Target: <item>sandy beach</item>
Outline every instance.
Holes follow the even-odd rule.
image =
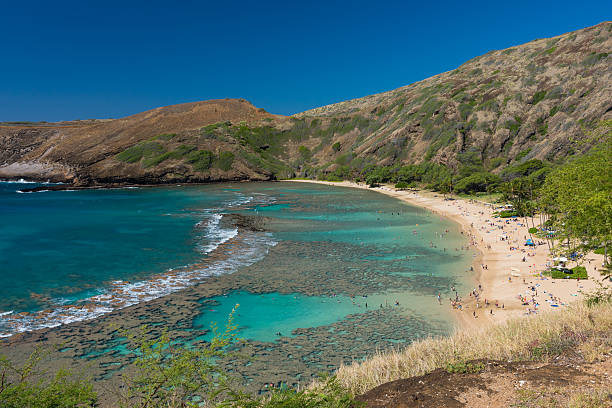
[[[490,324],[502,322],[512,317],[536,315],[542,311],[563,309],[572,302],[582,299],[584,294],[596,288],[601,279],[597,268],[601,267],[603,256],[590,253],[580,263],[587,268],[589,280],[553,279],[539,274],[554,262],[545,243],[531,248],[524,245],[529,236],[528,229],[522,218],[504,219],[493,217],[494,207],[488,203],[463,199],[445,200],[442,195],[425,191],[411,191],[397,190],[390,186],[372,188],[353,182],[333,182],[302,180],[291,181],[306,182],[373,190],[427,209],[436,214],[450,218],[459,224],[471,245],[478,253],[474,261],[474,291],[470,293],[459,293],[461,308],[453,307],[449,298],[456,295],[450,291],[442,296],[442,305],[452,309],[458,323],[458,328],[479,328]],[[577,263],[569,263],[567,267],[573,267]]]

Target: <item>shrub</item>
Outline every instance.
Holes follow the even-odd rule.
[[[470,103],[461,103],[458,108],[460,115],[461,119],[463,120],[467,120],[467,119],[472,112],[474,103],[472,102]]]
[[[588,275],[585,267],[581,266],[577,266],[571,269],[572,273],[571,274],[563,272],[564,271],[554,268],[547,271],[546,275],[550,276],[554,279],[588,279]]]
[[[298,152],[300,155],[300,156],[304,161],[308,161],[310,159],[311,155],[311,154],[310,150],[306,147],[302,145],[301,144],[298,148]]]
[[[236,396],[231,402],[223,404],[226,406],[245,408],[358,408],[365,407],[364,403],[359,401],[354,400],[353,395],[340,385],[336,377],[330,377],[322,384],[315,388],[302,390],[298,391],[290,388],[286,388],[272,391],[268,397],[254,397],[243,395]]]
[[[546,167],[546,165],[543,161],[536,159],[532,159],[517,165],[505,168],[501,173],[503,180],[511,180],[518,177],[524,177],[529,176],[534,173]]]
[[[228,151],[224,151],[220,153],[218,158],[215,164],[219,168],[224,171],[228,171],[231,169],[234,159],[234,155],[232,152]]]
[[[156,166],[166,160],[170,158],[170,154],[171,153],[167,152],[160,155],[152,157],[145,158],[142,163],[142,166],[145,168],[153,167]]]
[[[478,373],[483,371],[485,367],[484,363],[480,362],[471,362],[459,361],[454,363],[447,363],[446,367],[446,371],[450,373]]]
[[[43,373],[38,371],[38,364],[49,353],[37,348],[28,358],[23,366],[17,366],[5,357],[0,355],[0,403],[3,408],[41,407],[86,407],[95,406],[97,395],[93,390],[92,384],[87,380],[76,377],[67,370],[60,370],[49,380],[34,379]]]
[[[539,91],[534,94],[534,95],[531,102],[534,106],[535,105],[544,99],[547,93],[547,91]]]
[[[206,171],[210,168],[214,159],[214,155],[211,151],[203,150],[199,150],[190,153],[187,157],[187,162],[192,164],[194,170],[200,172]]]
[[[118,160],[129,163],[135,163],[139,161],[144,157],[152,157],[164,153],[165,149],[162,145],[156,142],[150,141],[144,141],[146,142],[141,142],[127,149],[120,153],[115,156]]]
[[[531,152],[531,148],[524,150],[518,153],[515,158],[515,161],[520,161],[527,155]]]
[[[341,155],[336,158],[335,163],[342,165],[346,165],[347,164],[351,161],[353,157],[352,153],[347,153]]]
[[[156,166],[166,160],[171,159],[180,159],[186,156],[194,150],[195,150],[195,146],[181,145],[171,152],[167,152],[160,155],[145,158],[142,162],[142,166],[146,168]],[[206,166],[202,166],[203,168]]]
[[[489,173],[484,172],[480,172],[471,175],[467,177],[463,178],[456,182],[454,187],[456,192],[462,193],[466,193],[485,192],[489,186],[493,186],[498,184],[501,180],[499,176]]]
[[[332,145],[332,149],[336,152],[339,152],[341,149],[341,144],[338,142],[337,142]]]
[[[409,187],[409,184],[407,182],[401,181],[395,184],[395,186],[396,189],[405,189]]]
[[[559,107],[560,106],[556,105],[552,107],[549,112],[549,116],[552,117],[559,111]]]
[[[508,120],[504,125],[504,127],[510,131],[510,136],[512,137],[517,135],[519,131],[522,124],[522,119],[519,117],[515,117],[514,120]]]

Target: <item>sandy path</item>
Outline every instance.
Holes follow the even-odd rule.
[[[583,262],[591,279],[584,281],[551,279],[539,275],[552,261],[547,244],[537,245],[534,249],[524,246],[525,239],[530,237],[523,218],[510,220],[493,218],[494,209],[490,204],[462,199],[446,200],[440,195],[423,191],[400,191],[388,186],[369,188],[365,185],[347,181],[335,182],[296,180],[296,181],[373,190],[425,208],[437,214],[448,217],[460,224],[465,234],[469,237],[471,244],[479,253],[474,262],[475,277],[474,288],[479,295],[478,301],[468,293],[460,294],[462,310],[452,309],[460,328],[475,328],[494,323],[504,321],[510,317],[525,316],[547,310],[560,310],[572,302],[582,298],[584,293],[596,288],[596,281],[601,281],[597,267],[602,264],[602,255],[589,254]],[[452,307],[448,299],[451,295],[450,289],[443,303],[447,307]],[[519,296],[520,294],[529,304],[525,305]],[[569,263],[569,267],[577,265]],[[485,300],[490,303],[487,307]]]

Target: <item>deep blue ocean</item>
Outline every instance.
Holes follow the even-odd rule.
[[[334,264],[334,269],[368,262],[369,267],[385,273],[438,278],[428,292],[396,292],[391,286],[369,297],[370,305],[396,300],[422,314],[440,318],[444,313],[431,311],[436,292],[450,285],[467,285],[471,276],[466,272],[472,259],[471,252],[451,250],[465,244],[457,225],[421,209],[372,191],[299,183],[232,183],[211,185],[20,193],[21,189],[42,185],[33,183],[0,182],[0,335],[5,337],[18,332],[96,317],[115,309],[169,294],[215,274],[229,274],[264,261],[285,268],[284,254],[269,251],[280,243],[296,243],[304,252],[297,258],[292,253],[292,267],[305,272],[342,250],[344,259]],[[295,328],[328,324],[363,310],[364,302],[345,296],[331,298],[293,294],[255,294],[240,290],[220,300],[217,308],[203,311],[198,323],[206,327],[212,321],[223,322],[236,302],[242,305],[237,318],[244,338],[272,340],[278,330],[288,333]],[[274,228],[264,232],[240,231],[225,218],[231,212],[270,219]],[[228,258],[218,257],[218,246],[236,241],[243,244]]]

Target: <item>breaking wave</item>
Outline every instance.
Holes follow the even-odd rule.
[[[54,307],[36,312],[0,312],[0,337],[9,337],[15,334],[39,329],[55,327],[74,322],[93,319],[119,309],[158,298],[191,286],[208,277],[231,273],[242,267],[250,265],[264,258],[271,247],[277,244],[270,233],[240,231],[234,226],[225,226],[223,222],[223,211],[229,209],[237,209],[253,201],[253,197],[239,197],[227,203],[224,209],[211,209],[203,212],[204,219],[195,224],[197,248],[204,255],[204,259],[198,263],[168,270],[142,281],[132,282],[121,280],[111,282],[108,287],[98,290],[95,295],[76,301],[56,298]]]

